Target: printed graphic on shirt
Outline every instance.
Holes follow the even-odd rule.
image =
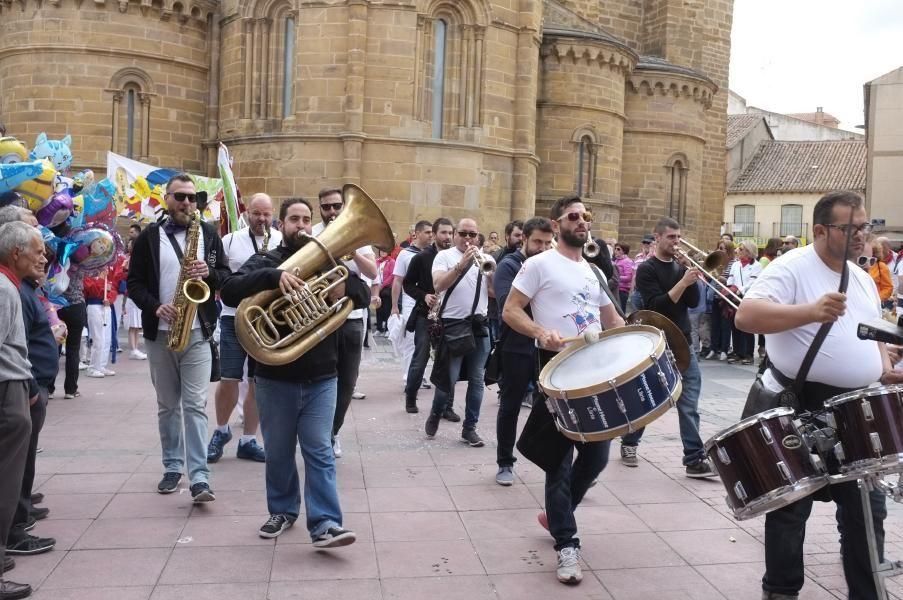
[[[589,282],[586,287],[572,296],[570,301],[576,308],[575,312],[567,313],[562,317],[571,319],[575,326],[578,334],[582,334],[586,329],[593,325],[600,323],[598,315],[587,308],[590,300],[590,295]],[[594,281],[596,285],[598,288],[598,283]]]

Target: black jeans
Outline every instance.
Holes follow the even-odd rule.
[[[604,469],[608,461],[610,441],[576,444],[577,458],[573,459],[574,449],[570,449],[556,472],[546,472],[545,489],[545,506],[550,532],[555,540],[556,552],[567,546],[580,547],[580,540],[576,537],[577,528],[574,512],[592,483]]]
[[[376,311],[376,330],[383,332],[387,330],[387,322],[391,312],[391,286],[386,286],[380,290],[379,295],[381,302],[380,306]]]
[[[731,348],[731,340],[732,320],[724,318],[718,300],[713,307],[712,316],[711,348],[716,354],[723,352],[726,354],[730,352]]]
[[[7,540],[17,507],[21,491],[21,484],[27,458],[31,425],[29,406],[28,381],[0,381],[0,540]],[[6,543],[0,545],[0,562],[4,559]]]
[[[363,330],[363,319],[348,319],[341,327],[338,332],[337,388],[336,407],[333,423],[332,436],[337,435],[343,424],[359,374],[362,350]]]
[[[431,347],[429,332],[429,319],[418,311],[415,316],[415,330],[413,334],[407,331],[405,335],[414,335],[414,351],[409,368],[404,391],[406,403],[411,405],[416,404],[418,391],[421,387],[426,367],[429,360]]]
[[[83,330],[87,319],[85,302],[61,308],[58,312],[58,316],[67,326],[67,337],[65,345],[66,354],[64,390],[65,394],[75,394],[78,390],[78,382],[80,357],[79,353]]]
[[[740,359],[752,358],[754,353],[755,340],[755,336],[756,335],[739,330],[732,322],[732,332],[734,344],[734,352]]]
[[[803,551],[806,522],[811,512],[813,497],[809,496],[781,509],[768,513],[765,522],[765,543],[766,571],[762,581],[763,590],[788,595],[797,595],[804,583],[804,572]],[[827,487],[838,508],[837,515],[839,525],[842,529],[843,541],[841,545],[842,562],[850,600],[878,600],[869,558],[864,519],[859,488],[855,482],[848,482]],[[883,522],[887,514],[884,495],[872,493],[870,499],[879,557],[879,561],[883,559],[884,537]]]
[[[536,361],[534,356],[501,350],[500,355],[501,362],[500,399],[500,404],[497,415],[496,427],[498,444],[497,449],[497,463],[499,467],[513,467],[516,461],[513,451],[516,440],[518,419],[522,402],[528,391],[531,381],[536,379],[535,370]]]
[[[39,388],[39,398],[30,408],[30,414],[32,426],[24,472],[22,480],[20,497],[13,521],[13,526],[10,531],[8,542],[17,541],[25,535],[24,527],[27,523],[29,513],[33,507],[30,499],[33,489],[35,474],[35,466],[39,435],[45,421],[48,401],[48,389],[42,385]]]

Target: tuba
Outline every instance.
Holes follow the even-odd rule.
[[[242,346],[258,362],[268,365],[284,365],[296,360],[314,347],[342,325],[354,308],[347,296],[330,305],[328,294],[349,277],[349,271],[339,260],[364,245],[372,245],[387,252],[391,251],[395,243],[391,227],[382,212],[364,190],[353,184],[343,186],[344,211],[316,237],[306,236],[308,242],[278,267],[283,270],[288,270],[307,283],[306,289],[285,297],[279,289],[260,292],[243,300],[237,308],[235,319],[236,334]]]
[[[191,279],[187,277],[187,267],[196,259],[198,243],[201,231],[200,222],[200,213],[196,210],[191,216],[190,222],[186,236],[186,247],[184,251],[180,273],[176,288],[176,294],[172,303],[178,312],[178,316],[170,325],[168,341],[168,348],[174,352],[181,352],[185,350],[188,344],[198,305],[205,303],[210,296],[210,288],[205,282],[199,279]]]

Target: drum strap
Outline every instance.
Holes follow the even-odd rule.
[[[627,317],[620,305],[620,300],[615,298],[607,282],[598,267],[594,263],[589,263],[589,265],[597,279],[603,292],[608,296],[611,302],[620,316],[626,321]]]

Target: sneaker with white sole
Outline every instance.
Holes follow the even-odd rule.
[[[358,400],[367,398],[365,393],[358,392],[356,391],[352,393],[352,399]]]
[[[557,575],[559,582],[567,584],[579,584],[582,580],[582,573],[579,561],[580,557],[579,548],[573,547],[565,547],[558,551],[558,558]]]
[[[259,530],[259,535],[261,538],[272,539],[277,537],[294,524],[294,520],[289,515],[283,514],[271,514],[269,518]]]
[[[514,482],[514,478],[513,467],[509,466],[503,466],[499,468],[496,477],[496,481],[498,485],[505,486],[512,486]]]
[[[105,373],[101,371],[92,368],[87,370],[86,375],[87,377],[96,378],[103,378],[105,377]]]
[[[85,370],[89,369],[90,365],[84,362],[80,362],[79,365],[79,370]]]
[[[620,450],[622,462],[625,466],[634,467],[638,467],[637,446],[621,445]]]
[[[712,468],[708,460],[702,460],[697,463],[691,465],[687,465],[685,469],[686,476],[690,478],[713,478],[719,476]]]
[[[147,354],[138,350],[132,350],[129,355],[130,360],[147,360]]]
[[[325,532],[316,537],[313,541],[314,548],[334,548],[349,545],[355,542],[356,536],[354,532],[340,527],[331,527]]]
[[[104,368],[102,371],[104,375],[108,377],[115,376],[116,372],[110,369]]]
[[[343,453],[340,441],[338,437],[334,437],[332,441],[332,446],[335,459],[336,458],[340,458]]]

